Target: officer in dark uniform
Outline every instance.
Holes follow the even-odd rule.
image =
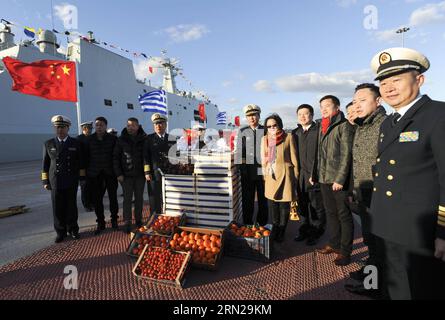
[[[93,182],[90,178],[86,177],[85,184],[81,188],[81,198],[83,206],[87,212],[94,211],[94,198],[93,194],[95,193],[91,189]],[[93,128],[93,122],[83,122],[80,126],[82,130],[82,134],[80,134],[77,138],[81,144],[82,148],[86,148],[87,140],[92,134]],[[85,149],[84,152],[85,154]]]
[[[69,137],[68,133],[71,122],[69,118],[59,115],[52,117],[52,124],[54,125],[56,133],[56,138],[49,140],[44,144],[43,153],[43,161],[42,180],[44,188],[51,191],[52,205],[53,209],[54,225],[57,235],[55,242],[59,243],[63,241],[68,232],[73,239],[79,239],[78,215],[77,202],[77,192],[79,181],[84,185],[85,177],[85,167],[80,142],[76,139]]]
[[[265,129],[259,122],[261,113],[261,108],[253,104],[245,106],[244,111],[249,125],[241,129],[237,137],[237,142],[235,146],[235,163],[240,165],[242,189],[242,203],[244,224],[251,225],[254,223],[254,216],[255,194],[257,195],[258,201],[258,212],[256,222],[263,226],[267,224],[269,219],[268,214],[268,207],[265,195],[264,178],[263,180],[261,165],[261,141],[264,135]]]
[[[378,237],[379,253],[384,260],[383,275],[390,299],[445,299],[445,103],[431,100],[428,96],[420,94],[420,89],[425,80],[423,73],[429,69],[430,63],[426,57],[415,50],[404,48],[392,48],[379,53],[373,58],[372,67],[380,83],[380,91],[385,102],[394,109],[394,113],[383,122],[380,132],[377,163],[374,168],[375,181],[371,207],[371,231]]]
[[[167,116],[157,113],[151,117],[154,127],[154,133],[147,136],[144,147],[144,170],[146,179],[148,183],[148,189],[149,201],[152,214],[163,214],[162,207],[163,198],[162,191],[162,176],[158,169],[162,170],[169,164],[168,155],[170,150],[175,144],[175,140],[170,141],[170,135],[166,133],[167,125]]]

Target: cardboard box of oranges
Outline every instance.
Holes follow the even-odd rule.
[[[246,226],[232,221],[225,230],[225,240],[226,238],[225,254],[228,256],[263,262],[269,262],[272,257],[272,242],[270,237],[272,232],[272,224],[265,227],[257,226]]]
[[[184,227],[178,227],[172,237],[170,244],[170,248],[177,251],[190,252],[192,256],[192,266],[196,268],[208,270],[217,270],[221,259],[224,248],[224,234],[223,229],[211,229]]]

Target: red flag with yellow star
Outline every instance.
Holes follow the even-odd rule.
[[[13,85],[12,90],[25,94],[37,96],[51,100],[56,100],[72,102],[77,102],[77,84],[76,67],[75,62],[55,60],[44,60],[35,62],[28,64],[6,56],[3,60],[5,66],[13,79]]]

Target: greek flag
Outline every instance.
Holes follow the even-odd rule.
[[[150,92],[143,95],[139,96],[139,100],[141,107],[144,112],[153,112],[160,113],[166,115],[167,115],[167,103],[166,92],[163,90],[157,90]]]
[[[217,119],[217,125],[226,125],[227,123],[227,112],[220,112],[219,114],[218,112]]]

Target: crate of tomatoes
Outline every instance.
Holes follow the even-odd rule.
[[[155,247],[168,248],[171,236],[165,235],[159,235],[152,232],[145,231],[145,232],[138,231],[134,235],[126,251],[127,255],[131,257],[138,258],[147,244],[149,247]]]
[[[218,269],[221,260],[224,247],[224,234],[223,230],[185,227],[178,227],[170,242],[170,248],[178,251],[189,252],[191,253],[192,261],[192,266],[196,268],[214,271]]]
[[[147,280],[156,284],[166,285],[182,289],[184,287],[186,279],[185,277],[191,260],[191,254],[188,252],[180,252],[165,248],[153,247],[146,245],[141,254],[132,271],[136,277]]]
[[[177,227],[185,225],[186,221],[186,215],[182,213],[177,215],[164,215],[166,214],[158,215],[152,215],[149,220],[145,227],[147,229],[156,233],[166,235],[170,235],[174,232]]]
[[[225,230],[225,254],[228,256],[263,262],[269,262],[272,257],[272,242],[270,237],[272,232],[272,225],[268,225],[264,227],[260,226],[246,226],[232,221]]]

